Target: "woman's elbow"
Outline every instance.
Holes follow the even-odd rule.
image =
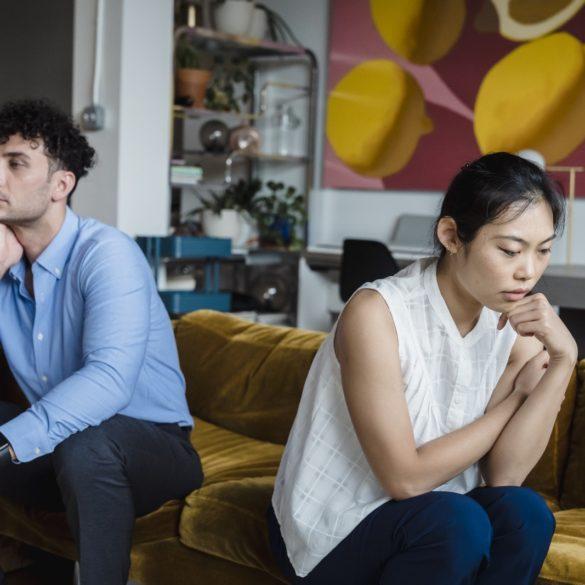
[[[421,489],[414,485],[410,483],[402,481],[394,481],[385,487],[386,491],[390,496],[394,500],[403,500],[411,498],[420,495],[425,492]]]

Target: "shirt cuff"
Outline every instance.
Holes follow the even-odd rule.
[[[39,420],[29,409],[4,424],[0,425],[0,432],[6,437],[13,449],[19,463],[31,461],[53,451],[53,446],[47,434]]]

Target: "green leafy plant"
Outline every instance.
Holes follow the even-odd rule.
[[[180,69],[200,69],[200,61],[198,52],[192,44],[184,36],[177,44],[175,52],[175,57],[176,67]]]
[[[254,66],[246,59],[235,56],[228,57],[221,55],[217,55],[214,60],[213,76],[209,86],[206,91],[206,99],[205,104],[208,109],[224,111],[234,111],[239,113],[242,105],[249,103],[253,94],[254,86]],[[241,96],[236,95],[236,84],[242,84],[243,90]]]
[[[187,218],[207,209],[218,215],[224,210],[234,210],[248,215],[257,223],[261,245],[295,248],[300,248],[304,242],[297,234],[298,228],[303,226],[306,220],[306,210],[304,196],[293,186],[285,186],[283,182],[267,181],[266,186],[270,193],[258,196],[262,189],[262,183],[258,178],[248,181],[241,179],[236,183],[230,185],[221,193],[210,191],[207,197],[198,196],[202,206],[187,213]]]
[[[295,186],[286,186],[281,182],[268,181],[266,185],[271,193],[254,199],[254,210],[250,213],[257,220],[261,244],[296,248],[302,246],[303,242],[297,235],[297,227],[303,225],[306,220],[306,208],[303,194],[297,193]]]
[[[256,204],[255,197],[262,187],[262,182],[258,179],[247,181],[241,178],[237,183],[230,185],[221,193],[210,191],[209,197],[205,197],[198,196],[202,206],[192,211],[189,216],[204,210],[209,210],[218,215],[224,210],[230,209],[242,212],[247,212],[253,216],[253,211]]]

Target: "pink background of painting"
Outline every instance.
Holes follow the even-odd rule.
[[[445,57],[430,66],[415,65],[394,54],[381,38],[371,18],[369,0],[331,0],[330,41],[327,94],[350,69],[364,60],[386,58],[393,60],[415,77],[425,95],[427,115],[433,120],[434,131],[421,137],[410,163],[400,172],[382,179],[363,177],[352,171],[336,156],[327,139],[325,141],[323,187],[332,188],[444,191],[452,177],[464,163],[481,156],[473,131],[473,108],[476,94],[483,77],[494,64],[519,44],[502,38],[498,33],[479,33],[473,25],[483,1],[468,0],[465,26],[457,43]],[[562,28],[583,41],[585,36],[585,9],[581,11]],[[572,154],[556,164],[585,166],[585,143],[582,143]],[[577,196],[585,196],[585,172],[577,175]],[[568,192],[567,174],[554,174]]]

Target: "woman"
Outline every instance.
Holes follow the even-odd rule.
[[[395,275],[363,286],[354,294],[313,362],[279,470],[268,518],[271,546],[281,568],[291,582],[313,584],[454,585],[463,583],[527,585],[535,582],[554,534],[555,519],[540,496],[520,485],[544,452],[577,357],[576,343],[543,294],[528,295],[549,263],[552,242],[562,227],[564,214],[563,198],[538,166],[511,154],[495,152],[465,166],[454,179],[445,196],[434,230],[438,256],[417,261]]]

